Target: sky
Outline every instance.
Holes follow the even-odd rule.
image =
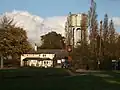
[[[3,12],[11,11],[15,9],[16,10],[24,10],[34,14],[42,16],[42,17],[55,16],[67,15],[70,12],[76,13],[79,12],[87,12],[90,6],[90,1],[92,0],[0,0],[0,13],[5,13]],[[120,16],[120,12],[118,12],[118,8],[120,8],[120,0],[95,0],[97,4],[97,12],[99,15],[99,17],[103,17],[105,13],[108,13],[108,15],[113,16]]]
[[[90,5],[90,1],[92,0],[0,0],[0,13],[8,12],[12,12],[14,10],[18,10],[27,11],[33,14],[38,15],[42,17],[46,17],[59,16],[63,16],[68,15],[69,12],[75,13],[88,12]],[[120,0],[95,0],[95,1],[97,4],[97,8],[98,20],[104,19],[103,18],[105,13],[107,13],[110,18],[113,17],[120,17],[120,11],[119,13],[120,4]]]

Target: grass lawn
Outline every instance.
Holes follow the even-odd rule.
[[[23,68],[19,69],[15,69],[5,70],[0,70],[0,90],[120,90],[120,71],[108,71],[87,73],[86,75],[81,75],[70,77],[69,76],[65,69],[47,69],[27,68]]]

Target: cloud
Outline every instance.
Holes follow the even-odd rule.
[[[110,19],[112,19],[116,28],[120,27],[120,17],[113,17]]]
[[[42,29],[45,30],[43,31],[45,35],[45,32],[56,31],[58,33],[62,34],[64,36],[65,31],[64,33],[65,21],[66,21],[66,16],[54,16],[54,17],[48,17],[48,18],[44,19],[44,21],[42,23],[45,26],[43,28],[45,28],[45,27],[49,29]],[[44,31],[46,31],[44,32]]]
[[[67,17],[68,16],[58,16],[43,18],[39,16],[35,15],[32,14],[26,11],[17,11],[15,10],[11,12],[7,12],[5,13],[1,16],[0,17],[4,16],[5,15],[9,17],[14,19],[14,21],[16,24],[16,26],[21,27],[22,27],[26,30],[28,37],[29,42],[33,45],[35,43],[37,43],[37,45],[40,45],[40,36],[46,34],[51,31],[54,31],[58,33],[62,34],[63,37],[65,35],[65,31],[64,28]],[[114,23],[115,27],[116,28],[120,28],[120,17],[113,17],[108,20],[111,20],[112,19]]]
[[[39,46],[40,44],[40,36],[45,34],[51,31],[56,31],[58,33],[62,34],[64,37],[64,27],[66,19],[66,16],[58,16],[43,18],[39,16],[28,13],[30,12],[24,11],[17,11],[15,10],[11,12],[7,12],[2,15],[3,16],[5,15],[9,17],[14,19],[14,21],[16,24],[16,26],[24,28],[26,30],[28,37],[28,39],[32,44],[37,43]]]

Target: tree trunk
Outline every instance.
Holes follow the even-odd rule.
[[[3,67],[3,57],[1,55],[1,70]]]

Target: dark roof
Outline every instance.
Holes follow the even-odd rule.
[[[68,56],[68,52],[66,50],[58,49],[48,49],[44,50],[40,49],[39,52],[46,53],[50,53],[55,54],[55,58],[58,59],[65,58],[63,57]]]
[[[37,54],[55,54],[55,57],[58,58],[63,58],[67,56],[68,56],[68,52],[66,50],[60,49],[38,49],[38,51],[36,52],[30,52],[29,54],[33,53],[32,54],[34,53]]]

